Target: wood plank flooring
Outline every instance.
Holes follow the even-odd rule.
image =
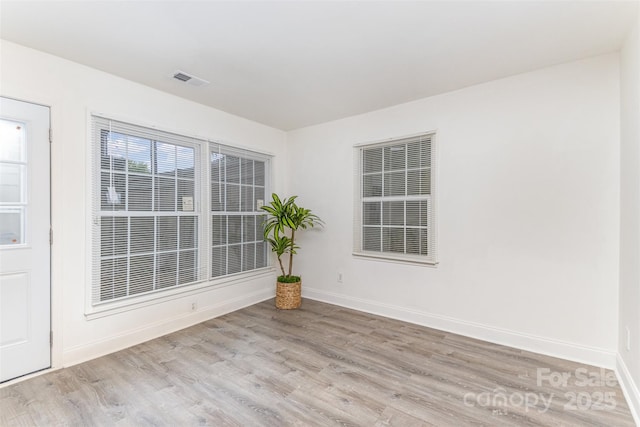
[[[26,425],[120,426],[405,426],[634,426],[622,392],[610,371],[489,343],[306,299],[298,311],[277,311],[270,300],[157,339],[84,363],[0,388],[0,426]]]

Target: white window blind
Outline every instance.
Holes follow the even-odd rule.
[[[433,133],[391,141],[380,144],[367,145],[356,148],[356,181],[358,185],[356,192],[354,252],[357,254],[428,263],[436,263],[436,247],[433,172]]]
[[[98,116],[92,116],[93,170],[93,231],[92,235],[93,273],[91,288],[91,302],[95,305],[192,284],[267,266],[267,253],[262,234],[262,215],[257,211],[267,189],[269,157],[255,153],[197,139],[130,124]]]
[[[264,211],[259,210],[264,203],[267,182],[268,158],[249,153],[212,146],[210,154],[211,186],[211,212],[212,246],[211,277],[217,277],[266,267],[268,258],[268,248],[263,236]]]
[[[193,139],[95,116],[92,121],[93,143],[99,166],[94,168],[94,194],[98,196],[94,206],[94,277],[92,289],[92,302],[99,303],[192,283],[201,279],[199,238],[200,216],[196,202],[200,189],[199,142]]]

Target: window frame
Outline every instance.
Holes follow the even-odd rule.
[[[353,145],[354,177],[353,186],[354,192],[353,245],[352,255],[357,258],[410,264],[415,264],[434,267],[438,265],[437,212],[437,172],[438,168],[437,145],[437,130],[432,130],[408,135],[370,142],[361,143]],[[384,148],[416,140],[423,137],[430,139],[430,194],[425,196],[414,196],[406,194],[402,196],[379,196],[365,197],[363,193],[363,178],[364,174],[363,167],[364,150],[375,148]],[[429,255],[421,255],[396,252],[368,251],[363,248],[363,231],[365,227],[363,216],[363,203],[373,201],[387,202],[394,201],[417,201],[420,200],[428,200],[427,228],[428,250]],[[402,229],[414,228],[403,223]],[[404,168],[405,173],[410,169],[406,164]],[[383,165],[382,174],[384,180],[385,169]],[[381,221],[381,228],[385,228]]]
[[[87,139],[88,143],[86,177],[89,206],[87,210],[86,235],[89,248],[85,273],[85,317],[90,320],[200,293],[206,290],[235,285],[254,278],[270,276],[274,270],[271,257],[267,255],[266,266],[247,271],[211,278],[211,210],[210,195],[211,171],[209,161],[209,154],[213,149],[225,151],[241,157],[257,158],[265,162],[265,193],[271,191],[271,166],[274,156],[273,154],[239,146],[190,135],[182,131],[164,129],[151,125],[142,124],[134,120],[87,111]],[[195,282],[180,284],[147,292],[104,301],[94,300],[95,292],[100,292],[100,257],[101,179],[101,158],[100,125],[96,126],[95,120],[119,122],[130,127],[174,135],[181,140],[179,145],[193,145],[195,152],[194,167],[200,171],[194,174],[194,215],[198,222],[196,256],[200,266],[200,275]],[[149,216],[175,215],[179,216],[182,212],[148,211]],[[133,212],[125,211],[124,216],[138,216]],[[178,242],[178,253],[181,248]]]

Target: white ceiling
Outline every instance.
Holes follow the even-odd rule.
[[[5,1],[0,1],[0,34],[2,38],[87,65],[189,99],[284,130],[289,130],[361,113],[560,63],[619,50],[635,15],[638,1],[503,1],[341,2],[153,1]],[[212,82],[205,87],[193,87],[169,78],[177,68]]]

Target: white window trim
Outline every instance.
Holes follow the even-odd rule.
[[[353,248],[352,255],[356,258],[375,261],[381,261],[435,267],[439,264],[438,235],[438,170],[439,162],[437,136],[439,132],[435,129],[381,140],[358,143],[353,145],[354,178],[353,183],[354,216],[353,221]],[[392,145],[402,140],[418,137],[426,135],[431,135],[431,169],[430,173],[431,185],[431,193],[429,197],[433,213],[429,218],[429,236],[432,240],[433,257],[429,260],[426,256],[406,254],[397,254],[381,252],[365,251],[361,249],[362,227],[362,186],[361,153],[364,148],[382,147]],[[406,200],[405,196],[400,196],[402,200]]]
[[[169,288],[161,292],[141,295],[122,300],[104,303],[99,306],[88,307],[85,311],[85,319],[90,320],[97,319],[145,307],[163,303],[169,301],[183,298],[242,283],[248,280],[255,280],[268,277],[272,278],[275,271],[274,265],[263,268],[226,276],[205,282],[200,282],[195,284],[173,288]],[[185,312],[189,309],[185,306]],[[200,309],[206,309],[206,307],[200,307]]]
[[[85,153],[85,187],[85,196],[88,203],[85,213],[85,275],[85,303],[84,316],[88,321],[173,300],[230,286],[265,277],[271,277],[276,270],[270,255],[267,259],[267,266],[261,268],[210,279],[210,260],[206,264],[204,279],[192,284],[170,288],[157,292],[134,295],[127,298],[95,304],[92,300],[92,294],[94,259],[93,253],[94,235],[94,214],[93,205],[95,196],[93,186],[94,168],[100,166],[95,164],[92,128],[92,116],[126,123],[198,140],[202,142],[199,154],[201,170],[207,171],[201,175],[210,183],[209,153],[212,145],[224,145],[226,152],[236,151],[245,155],[254,155],[256,159],[269,159],[269,166],[265,173],[265,189],[270,188],[272,181],[271,173],[275,155],[267,151],[261,151],[228,141],[205,137],[186,131],[167,128],[114,114],[107,114],[87,108],[85,115],[87,149]],[[210,193],[208,185],[200,185],[199,191],[201,198],[195,202],[203,209],[201,213],[205,219],[200,234],[204,236],[211,232],[209,223],[210,211],[203,206],[210,206]],[[208,249],[202,256],[208,256],[210,253]]]

